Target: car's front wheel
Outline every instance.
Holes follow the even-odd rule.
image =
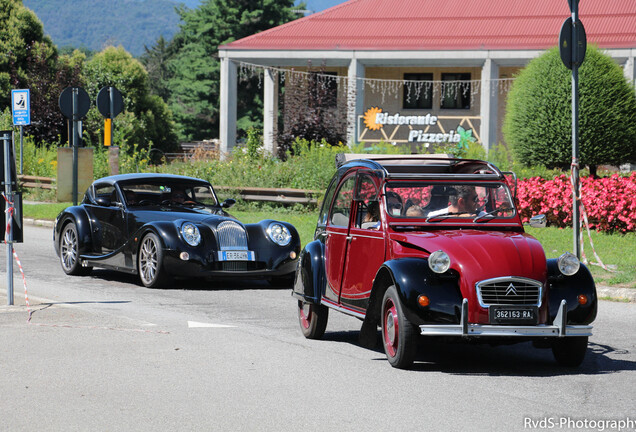
[[[298,303],[298,317],[301,330],[304,336],[309,339],[320,339],[324,334],[326,329],[328,318],[328,309],[323,305],[318,305],[304,302],[299,300]]]
[[[381,327],[382,341],[387,358],[390,364],[394,367],[403,369],[412,365],[416,353],[417,345],[417,327],[407,320],[403,312],[401,303],[395,286],[390,286],[385,293],[382,303]]]
[[[583,361],[587,351],[588,341],[588,336],[583,337],[566,337],[555,341],[552,347],[553,354],[558,364],[562,366],[571,367],[578,367]]]
[[[147,287],[154,288],[163,287],[168,283],[170,279],[163,266],[163,262],[164,252],[160,240],[157,235],[153,233],[148,233],[142,240],[138,255],[138,271],[140,279],[143,285]]]
[[[83,267],[79,258],[79,243],[77,227],[73,221],[64,226],[61,233],[59,242],[60,258],[61,267],[66,274],[71,275],[86,275],[90,273],[93,267]]]

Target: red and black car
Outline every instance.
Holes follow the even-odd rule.
[[[597,308],[596,288],[589,271],[573,254],[565,253],[557,259],[547,259],[540,243],[525,231],[514,203],[515,183],[492,164],[482,161],[429,156],[386,156],[341,162],[325,195],[313,241],[307,244],[301,252],[292,295],[298,299],[298,315],[302,332],[308,338],[321,338],[325,332],[329,308],[362,319],[361,342],[375,343],[378,325],[387,358],[392,366],[402,368],[410,366],[414,360],[418,340],[427,337],[461,338],[493,344],[532,341],[536,347],[551,348],[558,363],[576,367],[583,361]],[[538,215],[530,223],[536,226],[545,225],[545,217]]]

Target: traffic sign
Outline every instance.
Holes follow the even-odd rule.
[[[77,105],[75,108],[78,121],[85,116],[90,108],[90,99],[86,91],[80,87],[67,87],[61,92],[58,103],[60,110],[65,117],[73,120],[74,109],[73,106],[74,92],[76,95],[76,101]]]
[[[97,108],[104,117],[112,119],[122,112],[123,108],[123,98],[120,91],[114,87],[103,87],[99,92],[97,98]]]
[[[11,94],[12,100],[13,126],[22,126],[30,124],[30,89],[24,89],[22,90],[12,90]]]
[[[564,22],[561,28],[559,36],[559,48],[561,58],[564,64],[568,69],[572,69],[573,66],[580,66],[585,58],[587,43],[585,30],[581,21],[577,19],[575,27],[573,24],[572,17],[568,17]],[[573,41],[573,26],[577,30]]]

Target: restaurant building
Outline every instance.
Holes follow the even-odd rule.
[[[222,152],[229,152],[236,142],[237,88],[243,79],[258,75],[263,90],[264,112],[264,146],[273,153],[277,148],[279,101],[279,85],[285,85],[286,96],[300,77],[308,77],[324,89],[334,93],[333,114],[342,123],[347,143],[382,141],[411,146],[414,150],[434,144],[455,143],[466,139],[480,143],[487,150],[503,141],[501,126],[505,112],[506,95],[517,71],[546,50],[557,45],[561,25],[571,14],[567,0],[350,0],[338,6],[218,47],[221,62],[220,137]],[[579,17],[585,28],[588,44],[595,44],[621,65],[628,80],[636,82],[634,59],[636,52],[636,0],[582,0],[579,5]]]

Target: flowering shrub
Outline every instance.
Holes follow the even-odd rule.
[[[616,174],[609,177],[596,179],[591,177],[581,178],[581,199],[586,211],[591,229],[607,232],[624,232],[636,231],[636,172],[627,177],[622,177]],[[536,177],[519,181],[517,192],[520,214],[523,222],[527,222],[531,216],[544,213],[552,226],[564,227],[572,225],[572,190],[570,178],[565,175],[560,175],[551,180]]]

